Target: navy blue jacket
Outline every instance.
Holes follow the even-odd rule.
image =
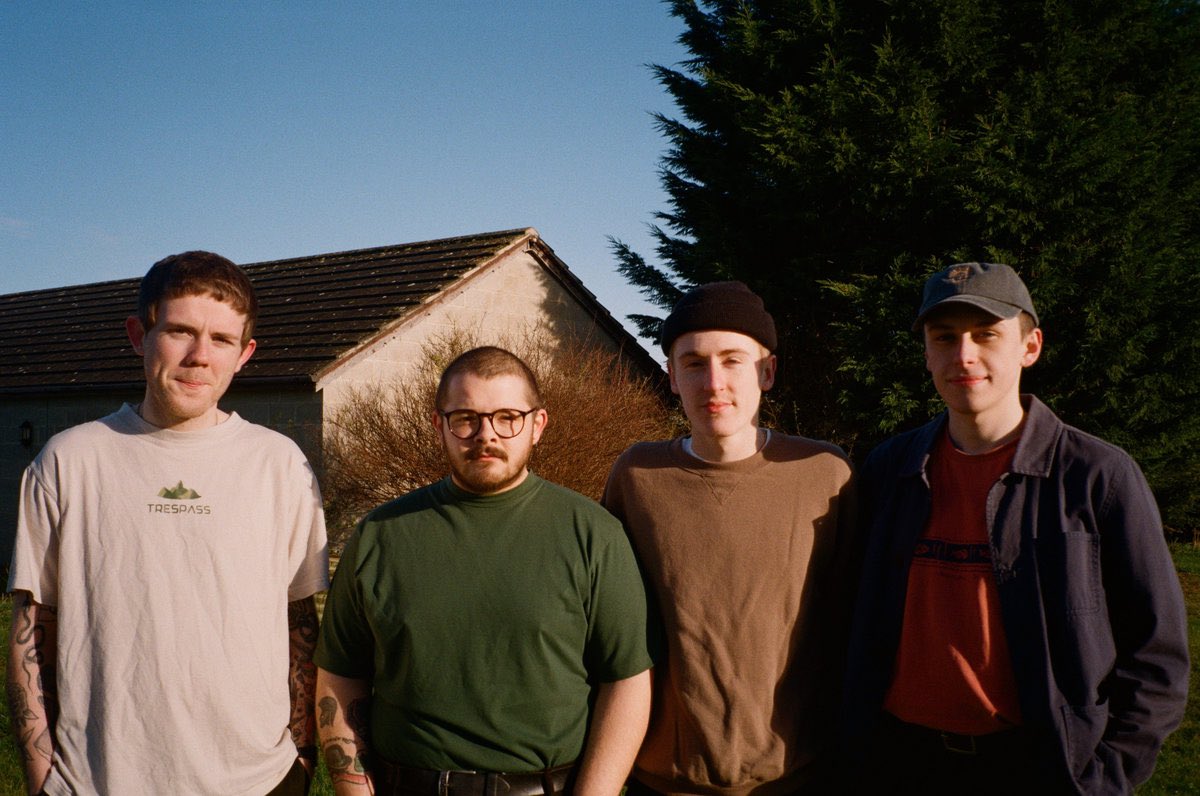
[[[1157,506],[1141,471],[1124,451],[1061,422],[1046,406],[1032,396],[1022,396],[1028,413],[1010,470],[990,489],[986,508],[992,560],[1024,724],[1036,735],[1043,759],[1013,763],[1039,766],[1051,781],[1087,794],[1127,793],[1150,776],[1163,739],[1180,723],[1185,708],[1189,668],[1185,609],[1177,575],[1167,548]],[[930,453],[947,420],[945,413],[923,427],[888,440],[870,454],[860,479],[865,524],[864,563],[852,634],[844,706],[843,742],[851,761],[866,745],[891,681],[903,619],[908,574],[916,543],[925,528],[931,501],[926,469]]]

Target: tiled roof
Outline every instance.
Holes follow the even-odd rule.
[[[473,270],[527,239],[538,242],[535,229],[521,229],[245,265],[245,270],[255,286],[261,307],[255,335],[260,347],[237,378],[240,383],[288,380],[312,381],[316,374]],[[141,360],[133,354],[124,332],[124,319],[135,311],[139,278],[4,295],[0,296],[0,393],[39,392],[84,387],[122,387],[142,383]],[[539,244],[586,301],[596,302],[544,244]],[[597,302],[601,322],[611,331],[629,337]]]

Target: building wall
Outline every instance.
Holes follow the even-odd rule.
[[[527,251],[513,253],[415,313],[389,337],[375,344],[323,379],[320,385],[327,417],[339,407],[352,391],[392,383],[404,377],[410,367],[421,359],[425,347],[432,341],[462,331],[473,332],[482,344],[503,344],[507,340],[519,340],[526,331],[542,326],[554,338],[585,338],[616,352],[619,344],[596,326],[591,314]]]

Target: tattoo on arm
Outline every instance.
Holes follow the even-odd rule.
[[[338,774],[349,773],[362,774],[366,772],[360,755],[356,754],[352,757],[346,753],[346,748],[354,749],[354,739],[347,737],[332,737],[327,740],[324,750],[326,763],[332,779],[336,780]]]
[[[318,624],[315,602],[310,598],[288,603],[289,651],[289,689],[291,697],[291,710],[290,727],[292,738],[298,748],[315,745],[316,733],[313,701],[316,689],[316,668],[312,659],[317,640]]]
[[[336,784],[340,782],[359,784],[366,782],[366,775],[369,768],[369,745],[367,740],[370,700],[366,698],[356,699],[348,704],[345,714],[345,724],[353,732],[352,736],[329,734],[337,721],[339,709],[337,701],[332,697],[325,697],[320,700],[319,707],[323,757],[332,782]]]
[[[27,592],[18,592],[14,595],[9,647],[9,663],[6,688],[10,712],[12,731],[18,748],[24,759],[26,776],[32,786],[39,786],[48,772],[53,754],[53,735],[58,716],[58,698],[56,673],[57,653],[57,611],[54,607],[35,603]]]
[[[318,724],[319,728],[331,727],[337,711],[337,703],[334,698],[326,696],[319,700],[318,705]]]

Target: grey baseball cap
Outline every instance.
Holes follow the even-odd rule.
[[[1036,325],[1039,321],[1026,285],[1010,266],[1002,264],[970,262],[954,264],[932,275],[925,284],[922,303],[913,327],[914,331],[920,330],[926,317],[934,310],[946,304],[956,303],[974,306],[1000,319],[1013,318],[1023,311],[1032,316]]]

